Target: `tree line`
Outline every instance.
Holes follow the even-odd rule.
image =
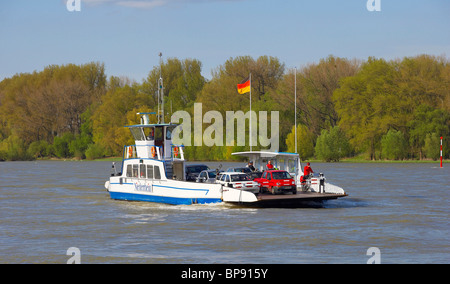
[[[212,72],[210,81],[201,76],[202,64],[199,60],[170,58],[163,62],[162,66],[155,66],[141,83],[122,77],[107,77],[103,63],[96,62],[80,65],[49,66],[39,72],[17,74],[0,82],[0,160],[26,160],[52,157],[88,159],[122,155],[123,146],[135,143],[125,125],[140,123],[136,112],[157,111],[159,80],[160,72],[164,80],[165,108],[165,120],[169,121],[172,113],[183,109],[192,115],[195,101],[203,104],[203,112],[214,110],[225,116],[226,111],[249,111],[249,94],[238,95],[236,85],[252,73],[252,111],[279,111],[280,151],[295,152],[294,125],[295,103],[297,107],[297,149],[302,159],[314,158],[326,161],[338,161],[343,158],[357,156],[370,160],[439,159],[440,136],[444,137],[444,149],[448,149],[450,134],[450,61],[442,56],[422,55],[389,61],[370,57],[364,61],[330,56],[296,70],[288,69],[277,57],[263,56],[256,59],[249,56],[230,58]],[[200,160],[230,160],[232,152],[248,150],[249,146],[217,147],[200,146],[186,148],[186,158]],[[450,157],[449,151],[444,151],[445,158]],[[252,150],[263,148],[259,145]]]

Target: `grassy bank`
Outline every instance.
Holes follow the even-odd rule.
[[[358,157],[354,157],[350,158],[345,158],[340,160],[339,163],[432,163],[440,164],[440,161],[435,161],[431,159],[423,160],[369,160]],[[122,161],[122,157],[108,157],[106,158],[96,159],[93,161],[106,161],[115,162]],[[302,162],[321,163],[325,162],[321,160],[311,159],[307,159],[309,160],[302,160]],[[240,161],[233,160],[230,160],[226,161],[221,161],[224,162],[238,162]],[[443,160],[443,163],[450,163],[450,160],[446,159],[448,160]]]

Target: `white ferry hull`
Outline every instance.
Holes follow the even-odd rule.
[[[174,205],[208,204],[212,203],[229,202],[246,202],[244,203],[257,201],[256,197],[253,193],[242,190],[225,187],[219,184],[206,184],[178,181],[164,180],[156,182],[128,179],[120,183],[120,178],[112,178],[105,185],[109,192],[111,198],[117,200],[138,201],[162,203]]]
[[[221,186],[215,185],[207,185],[178,181],[146,181],[134,179],[124,179],[121,184],[118,179],[115,180],[111,179],[108,190],[112,199],[120,200],[153,202],[171,204],[177,205],[182,204],[204,204],[221,202]]]

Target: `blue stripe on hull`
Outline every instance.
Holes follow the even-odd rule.
[[[144,201],[149,202],[164,203],[174,205],[184,205],[199,204],[218,203],[223,201],[217,198],[181,198],[161,196],[149,195],[137,194],[117,192],[109,192],[112,199],[120,200],[135,201]]]

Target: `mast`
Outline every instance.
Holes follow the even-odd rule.
[[[295,110],[294,118],[295,136],[294,134],[295,144],[295,153],[299,153],[297,151],[297,107],[296,103],[297,99],[297,69],[295,66],[295,70],[294,74],[295,78],[294,95],[294,110]]]
[[[162,112],[160,113],[158,113],[158,123],[160,123],[164,124],[164,91],[162,75],[162,65],[163,63],[162,58],[162,54],[160,51],[159,55],[160,59],[160,77],[158,81],[158,112]],[[159,108],[159,104],[161,101],[161,109]]]
[[[252,119],[252,102],[251,87],[251,83],[252,81],[251,72],[249,76],[250,84],[250,117],[249,121],[250,125],[249,130],[249,136],[250,152],[252,151]]]

